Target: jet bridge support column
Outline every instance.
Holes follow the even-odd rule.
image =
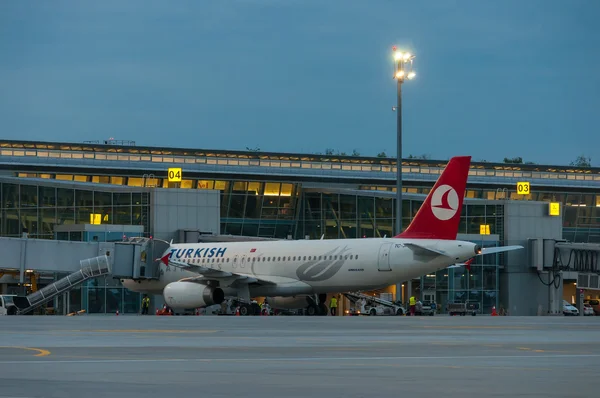
[[[556,296],[557,296],[557,291],[554,285],[555,276],[553,271],[548,271],[548,279],[547,284],[548,282],[549,295],[548,293],[549,298],[548,311],[550,315],[557,315],[562,314],[562,310],[558,313],[558,308]]]

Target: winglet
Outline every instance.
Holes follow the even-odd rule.
[[[419,209],[411,223],[406,230],[395,237],[410,239],[437,239],[454,240],[457,236],[461,213],[471,160],[471,156],[458,156],[451,159],[436,182],[433,188]]]

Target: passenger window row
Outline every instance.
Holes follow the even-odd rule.
[[[260,262],[283,261],[308,261],[331,260],[339,260],[344,259],[357,260],[359,255],[332,255],[326,256],[320,255],[322,256],[291,256],[283,257],[279,256],[255,257],[248,257],[246,262]],[[216,263],[230,263],[230,258],[205,258],[199,259],[190,259],[189,262],[197,264]],[[237,258],[232,262],[240,262]]]

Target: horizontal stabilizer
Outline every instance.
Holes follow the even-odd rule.
[[[506,246],[496,247],[484,248],[482,249],[480,254],[478,255],[484,255],[503,252],[515,250],[525,248],[522,246],[517,245],[513,245],[511,246]]]
[[[444,252],[440,250],[431,248],[413,243],[404,243],[402,244],[412,250],[415,254],[419,255],[436,256],[444,256],[448,255]]]
[[[515,250],[522,249],[525,247],[518,245],[513,245],[509,246],[494,247],[486,248],[482,248],[480,253],[475,256],[480,256],[497,253],[505,252]],[[471,268],[471,264],[475,257],[474,257],[463,263],[457,263],[450,266],[447,268],[457,268],[463,266],[465,266],[470,272]]]

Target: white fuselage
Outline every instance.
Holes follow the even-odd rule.
[[[300,240],[180,244],[173,244],[165,253],[172,252],[170,259],[189,264],[253,277],[271,282],[270,284],[250,284],[250,297],[275,296],[292,296],[300,294],[332,293],[383,288],[392,284],[412,279],[445,268],[454,263],[467,260],[475,255],[475,244],[471,242],[451,240],[423,239],[374,238],[370,239]],[[197,277],[199,273],[161,264],[160,279],[142,281],[124,280],[122,285],[133,291],[155,294],[162,294],[166,285],[184,278]],[[432,252],[406,247],[408,242],[440,252],[444,252],[446,256],[437,255]],[[226,295],[235,295],[235,289],[223,287]]]

